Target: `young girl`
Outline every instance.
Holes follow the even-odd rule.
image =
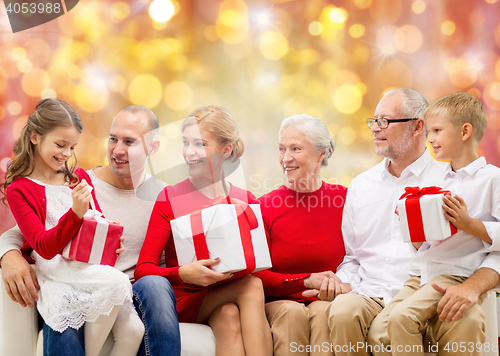
[[[110,266],[93,265],[68,259],[59,254],[72,239],[79,229],[94,193],[87,185],[93,185],[86,171],[68,166],[68,160],[72,155],[82,129],[81,121],[77,113],[67,104],[59,100],[45,99],[38,103],[35,111],[29,118],[14,149],[14,158],[9,164],[3,188],[9,205],[26,240],[22,250],[26,258],[36,262],[35,269],[40,286],[38,309],[46,324],[55,331],[64,332],[68,327],[78,329],[85,324],[85,356],[98,355],[111,329],[116,341],[111,355],[136,355],[144,333],[144,326],[131,305],[132,298],[131,285],[126,275]]]
[[[172,285],[176,296],[179,321],[207,324],[212,327],[216,341],[216,355],[247,356],[271,356],[273,352],[272,337],[266,318],[264,308],[264,295],[261,280],[253,276],[242,276],[249,271],[232,274],[214,272],[206,266],[218,263],[218,259],[204,259],[179,267],[172,236],[170,219],[187,214],[209,204],[212,200],[222,196],[238,199],[250,203],[258,203],[251,193],[230,184],[224,179],[223,164],[237,160],[243,153],[244,147],[230,113],[221,107],[210,106],[194,110],[182,124],[183,152],[190,178],[166,188],[159,194],[151,216],[148,229],[135,272],[136,280],[147,275],[160,275],[168,279]],[[165,250],[166,268],[160,266],[160,257]]]

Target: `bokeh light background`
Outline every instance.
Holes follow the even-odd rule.
[[[13,144],[27,118],[41,98],[53,97],[66,101],[80,113],[84,124],[84,131],[76,150],[80,166],[86,169],[106,163],[105,147],[111,120],[121,108],[132,103],[147,105],[156,112],[162,125],[180,120],[197,107],[212,104],[225,106],[233,115],[246,146],[243,164],[249,189],[258,197],[282,184],[282,174],[277,159],[277,133],[281,120],[288,115],[304,112],[322,118],[337,142],[337,149],[328,167],[322,170],[323,178],[328,182],[348,185],[352,178],[381,160],[375,154],[370,130],[366,128],[365,119],[372,116],[379,98],[388,89],[405,86],[421,91],[431,102],[444,95],[459,91],[466,91],[481,99],[489,115],[488,128],[479,152],[492,164],[500,165],[500,0],[339,0],[335,1],[317,0],[272,1],[268,0],[162,0],[106,1],[81,0],[74,9],[58,19],[35,28],[13,34],[5,10],[4,3],[0,4],[0,175],[3,179]],[[8,210],[1,210],[0,233],[15,223]]]

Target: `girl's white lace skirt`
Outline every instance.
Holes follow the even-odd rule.
[[[132,305],[132,287],[127,275],[110,266],[89,264],[68,259],[58,255],[50,260],[45,260],[33,251],[36,262],[36,273],[40,287],[39,296],[37,307],[46,324],[55,331],[62,332],[68,328],[78,329],[86,322],[94,322],[101,315],[109,315],[115,306],[120,305],[124,307],[134,309]]]

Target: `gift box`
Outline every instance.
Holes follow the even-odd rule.
[[[421,189],[418,187],[407,187],[397,204],[397,208],[403,236],[405,242],[413,242],[436,241],[444,240],[457,232],[456,227],[449,221],[445,217],[445,211],[442,206],[444,204],[443,200],[443,196],[448,195],[454,196],[453,191],[443,190],[438,187],[425,187]]]
[[[218,204],[204,208],[191,214],[182,216],[170,221],[171,225],[178,262],[181,267],[201,259],[219,258],[220,262],[211,266],[212,270],[222,273],[246,270],[250,273],[255,272],[272,267],[264,226],[259,204],[247,204],[232,198],[230,204]]]
[[[79,230],[75,236],[63,250],[62,255],[67,258],[86,263],[106,265],[114,266],[117,258],[116,250],[120,247],[120,238],[123,232],[123,226],[114,223],[104,218],[100,212],[94,209],[89,209],[83,218],[83,222]]]

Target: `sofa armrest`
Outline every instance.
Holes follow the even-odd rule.
[[[207,325],[188,323],[180,323],[181,345],[181,356],[215,356],[215,338],[212,329]],[[104,356],[109,355],[114,344],[114,341],[111,334],[107,339],[99,356]],[[39,356],[42,356],[41,349],[39,346]]]
[[[212,329],[206,325],[190,323],[180,323],[181,343],[181,356],[215,356],[215,338]],[[114,340],[111,333],[106,340],[100,353],[100,356],[106,356],[110,354],[114,344]],[[43,356],[43,335],[41,330],[38,339],[38,347],[36,356]]]
[[[21,356],[36,356],[36,349],[38,333],[38,316],[36,307],[30,308],[28,307],[24,308],[11,300],[6,291],[3,281],[1,268],[0,271],[0,355]]]
[[[19,304],[12,301],[6,292],[2,276],[2,271],[0,268],[0,355],[19,356],[34,356],[43,354],[43,338],[41,332],[39,338],[38,323],[38,315],[36,307],[31,308],[27,307],[23,308]],[[205,325],[190,323],[180,323],[181,341],[181,356],[215,356],[215,338],[212,330],[209,326]],[[110,335],[102,351],[101,355],[108,355],[113,345],[113,339]],[[38,354],[37,351],[37,342],[38,344]]]
[[[483,351],[482,356],[494,356],[498,355],[498,334],[497,323],[496,300],[496,293],[497,289],[489,291],[485,299],[482,304],[482,307],[485,313],[486,317],[486,342],[490,346],[488,351]]]
[[[191,323],[181,323],[178,325],[180,326],[181,342],[181,356],[215,356],[215,337],[211,328],[207,325]]]

